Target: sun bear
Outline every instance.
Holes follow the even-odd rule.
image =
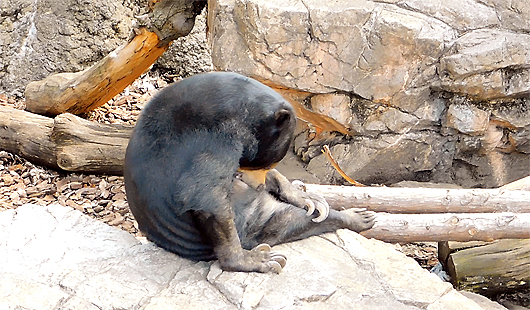
[[[292,106],[276,92],[258,81],[235,73],[216,72],[195,75],[164,88],[145,106],[137,122],[126,151],[124,170],[126,192],[130,208],[142,231],[148,239],[167,250],[192,260],[219,260],[222,270],[253,272],[279,272],[285,264],[285,256],[270,251],[270,246],[344,228],[359,232],[371,228],[374,223],[373,213],[363,211],[332,211],[322,197],[300,190],[272,167],[285,156],[293,138],[296,122]],[[249,177],[257,182],[244,181]]]

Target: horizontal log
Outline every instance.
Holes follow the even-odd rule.
[[[530,238],[530,213],[519,214],[510,213],[489,213],[459,214],[455,213],[441,214],[399,214],[377,213],[376,223],[372,229],[361,233],[363,236],[393,243],[399,242],[442,241],[490,241],[498,239],[526,239]]]
[[[55,169],[59,168],[56,160],[55,145],[51,140],[54,123],[53,119],[19,110],[8,106],[4,106],[0,105],[0,150],[4,150],[18,155],[27,159],[36,164],[49,167]]]
[[[102,174],[122,174],[122,169],[125,152],[133,127],[116,124],[102,124],[85,120],[71,114],[60,114],[54,119],[5,106],[0,106],[0,149],[16,154],[25,158],[36,164],[45,166],[55,169],[62,169],[66,171]]]
[[[404,188],[382,187],[361,187],[306,184],[307,191],[319,194],[324,197],[331,207],[335,209],[364,208],[377,212],[418,214],[423,213],[488,213],[501,212],[530,213],[530,191],[522,191],[499,189],[450,189],[428,188]]]
[[[86,120],[67,113],[59,115],[54,119],[53,140],[56,145],[57,163],[60,168],[67,171],[79,171],[93,173],[122,174],[124,157],[126,149],[133,127],[116,124],[102,124]]]

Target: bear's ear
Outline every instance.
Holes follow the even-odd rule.
[[[275,122],[277,127],[283,127],[290,122],[292,116],[293,116],[291,111],[285,109],[281,109],[277,111],[276,110],[275,116],[276,122]]]

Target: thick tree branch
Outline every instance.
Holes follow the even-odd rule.
[[[180,1],[168,0],[162,0],[154,5],[153,11],[143,18],[143,22],[146,26],[135,30],[136,34],[130,42],[114,51],[88,69],[75,73],[63,73],[52,75],[42,80],[29,83],[25,92],[27,110],[35,113],[52,116],[62,113],[80,114],[94,109],[102,105],[119,93],[150,67],[167,49],[170,42],[176,38],[187,35],[193,27],[195,19],[205,5],[205,0],[184,0]]]

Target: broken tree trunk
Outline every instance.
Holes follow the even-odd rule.
[[[53,119],[19,110],[9,107],[0,105],[0,150],[5,150],[23,157],[36,164],[50,167],[55,169],[59,168],[56,162],[55,145],[51,139],[54,124]]]
[[[183,1],[163,0],[155,3],[152,13],[142,17],[147,26],[136,30],[136,34],[128,44],[119,48],[111,53],[88,69],[77,73],[62,73],[50,76],[42,80],[29,83],[25,92],[27,110],[36,113],[51,116],[66,113],[80,114],[94,109],[102,105],[119,93],[150,67],[163,52],[167,50],[170,42],[174,39],[188,34],[193,27],[195,18],[205,5],[205,0],[189,0]]]
[[[121,174],[125,152],[133,127],[115,124],[102,124],[85,120],[71,114],[60,114],[54,119],[0,105],[0,149],[19,155],[37,164],[56,169],[62,169],[66,171],[108,174]]]
[[[103,171],[107,174],[122,174],[123,168],[123,161],[126,149],[133,127],[116,124],[111,125],[107,124],[101,124],[83,119],[67,113],[56,116],[54,120],[53,136],[53,140],[56,145],[57,165],[62,169],[68,171],[81,171],[94,173]]]
[[[449,274],[454,285],[458,288],[486,294],[496,294],[511,290],[528,287],[530,282],[530,240],[498,240],[491,242],[440,242],[438,246],[440,260]],[[505,185],[500,189],[521,190],[530,190],[530,176]],[[530,224],[526,227],[530,231]]]
[[[460,289],[489,294],[496,294],[512,290],[530,287],[530,277],[530,240],[526,239],[522,240],[499,240],[491,242],[474,243],[472,242],[448,242],[438,248],[441,253],[451,253],[445,257],[445,262],[440,256],[440,261],[443,261],[454,285]]]

